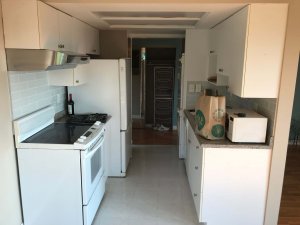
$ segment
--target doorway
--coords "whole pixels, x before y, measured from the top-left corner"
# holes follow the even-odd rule
[[[132,78],[133,88],[132,92],[133,98],[132,102],[133,110],[133,144],[160,145],[178,145],[178,138],[176,126],[177,122],[177,115],[178,89],[179,83],[176,74],[179,69],[179,58],[182,52],[182,39],[132,39],[132,57],[133,73]]]

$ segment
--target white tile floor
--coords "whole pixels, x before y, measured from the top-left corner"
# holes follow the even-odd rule
[[[136,146],[133,150],[133,155],[128,170],[128,174],[126,178],[109,178],[107,182],[107,188],[106,193],[94,221],[93,225],[187,225],[192,225],[197,224],[196,212],[185,171],[184,161],[178,159],[178,151],[177,146],[145,146],[141,147]]]

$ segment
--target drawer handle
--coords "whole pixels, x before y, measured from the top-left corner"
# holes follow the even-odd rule
[[[213,49],[211,52],[210,50],[210,53],[214,53]]]
[[[195,170],[198,170],[198,166],[195,166]]]
[[[195,193],[192,195],[195,197],[197,197],[197,194]]]
[[[74,81],[77,83],[79,83],[79,80]]]
[[[219,71],[220,72],[224,72],[224,69],[220,68]]]

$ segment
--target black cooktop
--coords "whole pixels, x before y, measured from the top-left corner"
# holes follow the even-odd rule
[[[88,114],[72,115],[68,115],[67,118],[67,123],[84,124],[91,124],[91,125],[95,123],[96,121],[100,121],[102,123],[106,123],[107,119],[107,114],[100,113],[96,113],[94,114]]]
[[[83,124],[57,123],[53,123],[37,133],[23,141],[23,143],[30,143],[51,144],[72,144],[81,136],[91,127],[91,125]]]

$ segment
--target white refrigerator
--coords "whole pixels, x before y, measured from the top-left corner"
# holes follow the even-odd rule
[[[131,107],[131,59],[105,60],[107,59],[97,59],[90,61],[87,71],[87,83],[80,86],[73,87],[69,87],[69,93],[72,93],[74,102],[75,114],[98,113],[106,113],[112,116],[110,120],[110,133],[111,137],[106,140],[110,142],[109,156],[106,157],[108,170],[106,175],[120,177],[126,176],[127,167],[132,154],[131,150],[132,130]]]

